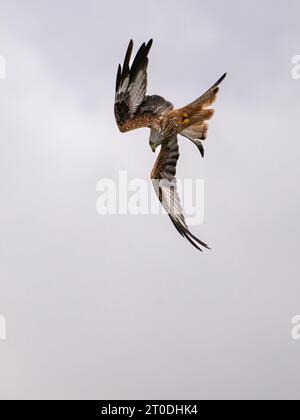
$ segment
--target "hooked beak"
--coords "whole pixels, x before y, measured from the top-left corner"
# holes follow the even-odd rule
[[[158,146],[158,144],[153,143],[152,145],[151,143],[151,148],[153,152],[154,153],[155,153]]]

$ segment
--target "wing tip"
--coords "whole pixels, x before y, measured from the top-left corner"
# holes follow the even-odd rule
[[[130,60],[132,55],[134,44],[132,37],[129,42],[124,60],[123,66],[119,64],[117,79],[116,88],[116,92],[129,73],[132,80],[135,74],[141,64],[142,65],[146,62],[147,64],[147,57],[153,43],[153,38],[150,39],[147,44],[144,42],[139,49],[130,69]]]
[[[201,246],[206,249],[211,251],[212,249],[206,244],[199,239],[190,232],[188,228],[185,227],[174,218],[175,217],[170,216],[171,220],[173,223],[177,231],[186,239],[198,250],[203,253],[203,249],[200,248]]]
[[[144,42],[139,49],[132,64],[130,71],[130,81],[132,82],[136,76],[139,70],[140,69],[144,67],[144,66],[147,67],[148,63],[148,55],[152,45],[153,41],[152,38],[147,44]]]
[[[150,50],[153,44],[153,38],[152,38],[148,41],[147,48],[149,48],[149,50]]]
[[[227,73],[228,72],[224,73],[221,77],[215,84],[216,88],[218,86],[224,81],[227,76]]]
[[[205,243],[192,234],[188,229],[184,228],[184,236],[198,249],[200,248],[201,252],[203,252],[203,250],[197,245],[198,244],[204,248],[208,250],[211,250],[211,248]],[[196,244],[194,243],[195,240]]]

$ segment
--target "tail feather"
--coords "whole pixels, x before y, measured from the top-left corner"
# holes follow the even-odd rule
[[[190,126],[181,132],[181,136],[182,135],[192,140],[206,140],[208,132],[209,126],[207,122],[199,122]]]

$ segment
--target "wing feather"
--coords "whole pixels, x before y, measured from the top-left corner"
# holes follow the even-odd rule
[[[155,191],[162,205],[168,214],[177,231],[185,238],[196,248],[200,251],[202,251],[201,246],[205,248],[210,249],[205,243],[201,241],[191,233],[187,226],[181,205],[179,196],[177,191],[176,174],[177,163],[180,155],[179,151],[177,135],[167,142],[163,144],[159,155],[152,172],[151,177]]]
[[[189,107],[193,108],[197,108],[201,107],[202,108],[206,108],[210,106],[215,102],[217,93],[219,92],[219,86],[223,81],[226,78],[227,74],[225,73],[215,84],[196,100],[186,107],[184,108],[189,108]]]
[[[133,48],[133,42],[131,39],[126,53],[123,66],[119,65],[117,74],[116,85],[115,108],[115,115],[117,123],[121,131],[128,131],[137,128],[150,126],[151,118],[155,115],[148,112],[140,112],[141,105],[145,105],[147,101],[146,93],[147,89],[147,81],[148,55],[152,45],[152,40],[149,41],[147,45],[143,43],[137,53],[130,68],[130,64]]]

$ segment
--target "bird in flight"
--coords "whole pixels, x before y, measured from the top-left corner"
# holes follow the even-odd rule
[[[207,121],[213,117],[215,111],[209,107],[214,103],[220,84],[225,78],[225,74],[205,93],[192,103],[180,109],[175,109],[172,103],[157,95],[147,96],[147,81],[148,55],[154,40],[150,40],[147,44],[143,43],[131,65],[130,64],[133,47],[133,42],[131,39],[126,53],[123,66],[119,65],[117,74],[115,102],[114,108],[117,125],[122,133],[145,127],[150,128],[150,147],[154,153],[159,145],[161,147],[160,152],[151,174],[151,179],[156,193],[162,205],[166,211],[178,232],[200,251],[204,248],[210,249],[206,244],[193,235],[187,226],[176,187],[176,168],[179,157],[178,134],[187,138],[195,144],[204,158],[204,152],[203,141],[207,138],[208,126]]]

